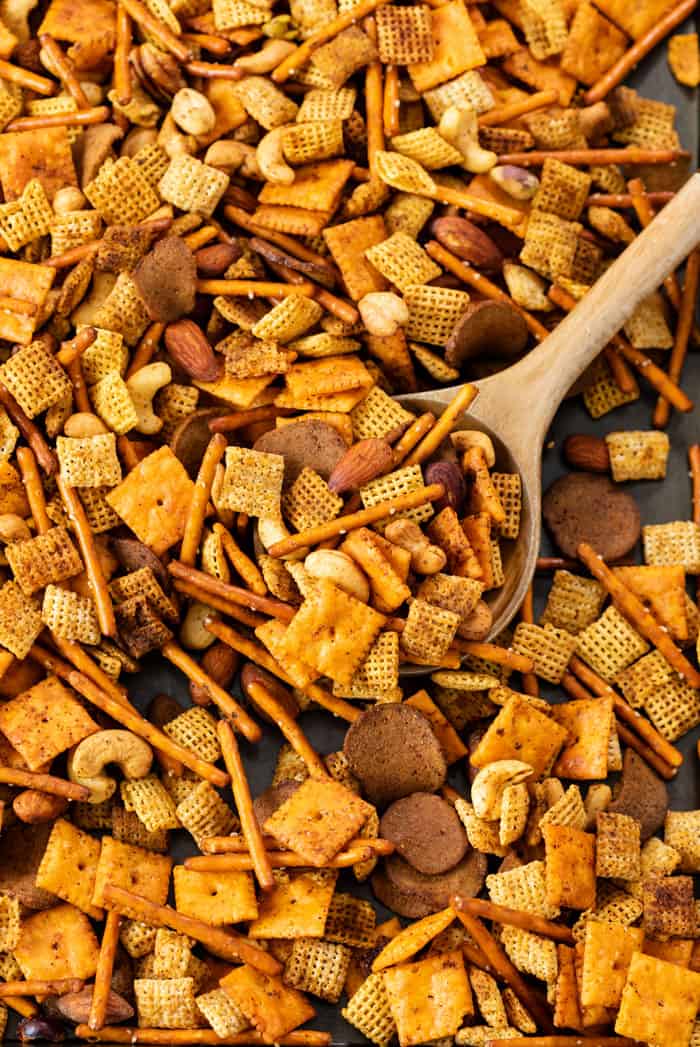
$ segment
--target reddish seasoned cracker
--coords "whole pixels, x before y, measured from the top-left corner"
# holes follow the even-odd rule
[[[116,27],[116,12],[110,0],[51,0],[37,33],[48,33],[58,40],[87,45],[94,45],[97,41],[105,53],[114,48]]]
[[[645,932],[640,928],[627,927],[618,923],[605,923],[590,919],[586,924],[585,932],[581,992],[581,1001],[584,1006],[618,1007],[633,953],[641,951]]]
[[[244,963],[220,980],[220,986],[243,1013],[250,1023],[261,1035],[265,1042],[273,1043],[316,1015],[314,1009],[303,994],[295,989],[285,986],[281,978],[267,975]]]
[[[182,538],[195,486],[181,463],[168,447],[164,446],[140,461],[121,483],[107,494],[107,502],[143,543],[148,546],[159,556]]]
[[[369,248],[381,243],[387,239],[387,232],[383,217],[379,215],[371,215],[325,229],[323,235],[334,260],[340,269],[344,284],[350,297],[355,301],[359,301],[365,294],[387,290],[389,285],[384,277],[366,260],[364,252]]]
[[[431,33],[433,41],[433,57],[428,61],[409,65],[409,73],[416,89],[421,93],[455,77],[464,72],[485,65],[486,60],[466,6],[458,0],[451,1],[431,11]]]
[[[37,322],[37,318],[45,301],[57,271],[53,268],[9,258],[0,257],[0,284],[3,296],[29,302],[37,308],[33,315],[26,315],[5,309],[0,312],[0,338],[26,346],[30,344]],[[5,177],[2,162],[2,139],[10,136],[0,135],[0,180]]]
[[[680,565],[641,565],[630,567],[620,567],[614,569],[622,581],[651,611],[661,625],[667,627],[673,638],[678,641],[688,640],[688,630],[685,579],[685,568]]]
[[[299,854],[312,866],[319,867],[326,865],[359,831],[373,811],[372,806],[337,782],[309,778],[265,821],[265,830],[285,846]]]
[[[532,56],[527,48],[522,48],[505,59],[502,65],[504,72],[538,91],[543,90],[557,90],[559,95],[559,104],[565,107],[569,105],[576,89],[576,79],[560,69],[558,57],[550,58],[540,62]]]
[[[296,872],[277,871],[275,887],[261,896],[259,904],[259,915],[249,926],[249,937],[256,939],[276,939],[319,938],[323,937],[338,872],[331,870]]]
[[[40,182],[49,200],[52,201],[58,190],[70,186],[77,186],[77,178],[73,162],[68,131],[64,126],[19,132],[11,132],[0,135],[0,181],[6,202],[20,198],[27,183],[36,178]]]
[[[29,916],[22,921],[20,938],[14,954],[23,974],[27,978],[49,979],[69,977],[87,979],[95,974],[99,950],[97,939],[86,915],[72,905],[62,904]]]
[[[597,82],[604,73],[620,58],[627,48],[628,42],[626,35],[595,8],[591,3],[583,2],[578,5],[561,58],[560,66],[563,72],[571,75],[584,84],[589,86]]]
[[[87,833],[83,832],[64,819],[58,819],[54,824],[41,862],[36,875],[36,886],[49,891],[78,908],[94,919],[102,919],[102,909],[92,904],[96,869],[100,851],[100,842]]]
[[[584,910],[594,907],[596,898],[595,855],[595,836],[562,824],[546,824],[542,830],[545,846],[545,877],[547,902],[552,906]]]
[[[593,780],[606,778],[608,766],[608,745],[613,723],[613,698],[594,698],[573,701],[554,705],[552,709],[552,717],[569,732],[569,737],[554,766],[553,773],[558,776],[575,780]]]
[[[253,920],[259,915],[251,872],[234,870],[217,872],[210,872],[188,869],[179,864],[173,871],[173,877],[176,907],[179,912],[215,926]]]
[[[596,6],[614,23],[636,40],[654,26],[674,5],[674,0],[646,0],[642,5],[635,0],[596,0]]]
[[[140,895],[157,904],[165,904],[168,894],[172,858],[152,852],[140,847],[119,841],[107,835],[102,840],[102,847],[96,871],[93,904],[104,905],[103,891],[106,884],[120,887]]]
[[[88,736],[99,730],[98,726],[72,694],[56,677],[50,676],[0,707],[0,730],[22,756],[30,770],[37,771],[47,762]]]
[[[677,1047],[690,1042],[694,1022],[700,1002],[700,973],[686,970],[677,965],[635,952],[632,957],[614,1029],[619,1035],[654,1044],[658,1047]]]
[[[294,182],[288,186],[267,182],[261,191],[258,198],[260,204],[291,206],[319,212],[333,212],[338,206],[344,187],[352,172],[353,161],[344,159],[335,159],[317,163],[309,164],[296,168]]]
[[[514,694],[501,709],[470,757],[470,761],[473,766],[481,768],[496,760],[517,759],[533,766],[536,778],[546,773],[568,736],[566,728],[555,723],[551,718],[534,708],[527,698]]]
[[[461,952],[457,951],[440,953],[415,963],[401,964],[384,972],[384,981],[391,1011],[398,1030],[399,1044],[403,1047],[454,1036],[466,1016],[474,1013],[471,992]]]

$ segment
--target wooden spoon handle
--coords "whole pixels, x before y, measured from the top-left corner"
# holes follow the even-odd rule
[[[538,444],[537,451],[555,412],[568,389],[629,318],[641,301],[660,286],[664,278],[680,264],[700,242],[700,173],[696,173],[596,282],[575,309],[565,317],[545,340],[514,366],[478,384],[480,393],[470,413],[492,426],[513,450]]]

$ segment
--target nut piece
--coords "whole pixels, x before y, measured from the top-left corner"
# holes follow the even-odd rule
[[[328,487],[333,493],[340,494],[362,487],[370,481],[388,471],[393,466],[393,451],[391,446],[386,440],[378,438],[369,438],[357,442],[347,450],[333,470],[328,481]]]
[[[479,600],[470,616],[460,623],[457,631],[459,636],[467,640],[474,641],[478,641],[485,640],[488,636],[493,624],[493,618],[492,613],[487,603],[483,600]]]
[[[53,209],[56,214],[64,214],[69,212],[81,210],[86,207],[87,203],[85,196],[77,187],[68,186],[58,190],[53,199]]]
[[[489,469],[493,468],[496,463],[496,456],[494,447],[490,438],[487,434],[477,430],[457,430],[450,433],[450,439],[457,453],[461,456],[469,447],[477,446],[482,449],[486,463]]]
[[[424,475],[426,484],[442,483],[445,489],[445,494],[435,506],[436,511],[446,507],[451,507],[460,516],[466,497],[466,484],[463,472],[456,463],[448,461],[438,461],[430,464],[425,468]]]
[[[206,627],[204,623],[207,618],[219,618],[217,612],[208,605],[198,601],[193,601],[190,605],[180,628],[180,640],[184,647],[193,650],[207,650],[215,641],[215,637]]]
[[[138,76],[150,92],[163,101],[167,101],[171,98],[181,89],[185,87],[185,81],[177,61],[166,51],[150,43],[144,43],[133,51],[131,56]]]
[[[610,472],[610,460],[609,451],[604,438],[586,434],[573,434],[565,439],[563,449],[565,459],[570,466],[575,469],[589,472],[606,473]]]
[[[222,367],[204,333],[198,325],[189,319],[181,319],[165,326],[164,339],[168,353],[189,377],[196,381],[211,382],[220,378]]]
[[[266,551],[275,544],[291,537],[290,533],[280,516],[260,517],[257,524],[257,534],[259,539]],[[303,560],[309,552],[309,547],[303,547],[280,558],[284,560]]]
[[[208,278],[221,276],[232,263],[242,254],[236,244],[217,243],[202,248],[195,253],[195,260],[198,273],[203,277]]]
[[[312,552],[305,559],[304,566],[310,575],[316,578],[324,578],[330,581],[345,592],[364,603],[368,602],[370,594],[370,589],[368,580],[360,568],[351,557],[342,551],[318,549]]]
[[[462,166],[468,171],[474,173],[484,173],[492,169],[497,162],[497,154],[481,147],[478,138],[478,123],[476,111],[472,108],[460,108],[451,105],[442,115],[438,129],[441,136],[458,150],[464,158]]]
[[[265,179],[269,182],[282,185],[291,185],[294,181],[295,175],[294,171],[287,163],[284,155],[283,144],[285,131],[285,127],[278,127],[269,131],[260,141],[256,150],[256,160],[260,171]]]
[[[527,169],[513,165],[503,165],[493,167],[488,174],[503,191],[513,198],[522,201],[527,201],[533,198],[538,190],[540,182],[537,176]]]
[[[388,337],[394,335],[398,329],[407,326],[409,319],[409,310],[404,300],[392,292],[370,292],[357,303],[362,320],[367,331],[371,335],[381,337]]]
[[[51,795],[32,789],[26,789],[14,797],[12,808],[16,816],[23,822],[27,824],[38,824],[53,821],[64,813],[68,806],[68,800],[64,797]]]
[[[87,986],[78,992],[62,995],[56,1002],[57,1008],[62,1015],[70,1021],[80,1025],[86,1023],[89,1019],[92,1004],[93,986]],[[128,1001],[114,991],[110,991],[108,995],[105,1024],[112,1024],[125,1021],[133,1017],[134,1011]]]
[[[500,760],[492,763],[480,770],[473,782],[471,788],[471,801],[478,817],[493,821],[500,818],[503,793],[506,786],[525,782],[535,773],[530,765],[521,761],[513,760]]]
[[[7,544],[26,540],[31,538],[31,533],[29,528],[24,519],[15,513],[0,514],[0,542]]]
[[[595,829],[598,814],[607,810],[612,800],[612,791],[609,785],[605,783],[593,783],[588,788],[584,802],[584,807],[586,815],[586,819],[585,830]]]
[[[176,124],[187,134],[197,136],[209,134],[214,128],[216,123],[216,116],[213,108],[207,98],[199,92],[191,88],[183,87],[174,95],[171,108],[171,114]]]
[[[431,224],[431,233],[446,249],[480,269],[486,271],[500,271],[503,261],[502,253],[493,240],[470,220],[457,216],[446,215],[436,218]]]
[[[77,412],[71,415],[66,421],[63,428],[64,435],[69,437],[78,438],[85,438],[105,434],[109,431],[102,421],[97,415],[87,412]]]
[[[415,522],[405,519],[401,519],[391,522],[385,529],[385,536],[388,540],[411,553],[411,567],[416,573],[427,575],[438,573],[443,569],[446,563],[446,554],[437,546],[432,544]]]
[[[257,160],[255,147],[246,143],[228,139],[215,142],[208,149],[203,160],[206,164],[231,174],[238,172],[242,177],[260,180],[264,180]]]
[[[153,398],[159,390],[170,383],[172,379],[171,367],[162,362],[148,364],[141,368],[126,382],[127,388],[132,400],[137,416],[136,430],[140,433],[150,435],[159,432],[163,425],[162,419],[154,412],[152,404]]]
[[[263,75],[270,72],[295,50],[295,45],[290,41],[280,40],[268,40],[258,52],[237,58],[233,64],[235,68],[251,75]]]
[[[206,651],[201,660],[201,667],[221,688],[228,689],[236,674],[240,660],[238,653],[224,643],[217,641]],[[211,704],[211,698],[206,688],[190,682],[189,686],[191,699],[196,705],[205,706]]]
[[[86,738],[75,747],[68,758],[68,776],[70,780],[90,789],[89,803],[97,804],[109,799],[116,790],[116,780],[108,776],[103,769],[109,764],[116,764],[127,779],[136,779],[145,777],[151,766],[153,755],[151,748],[144,740],[127,730],[116,729],[100,731]]]

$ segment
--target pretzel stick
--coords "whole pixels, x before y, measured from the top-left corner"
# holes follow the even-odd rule
[[[398,66],[392,64],[385,66],[383,102],[382,110],[383,118],[383,132],[388,138],[398,135],[400,131],[399,111],[400,105],[399,89],[400,85]]]
[[[44,96],[50,96],[54,94],[56,85],[52,80],[36,74],[27,69],[12,64],[4,60],[0,60],[0,78]]]
[[[22,1016],[26,1018],[34,1017],[40,1013],[38,1005],[28,998],[22,997],[12,997],[7,999],[6,1003],[7,1007],[12,1009]]]
[[[221,57],[225,57],[230,54],[232,48],[230,42],[222,37],[211,34],[201,33],[182,33],[182,39],[189,43],[195,44],[210,53],[215,54]]]
[[[261,1034],[251,1029],[231,1036],[220,1037],[211,1029],[165,1029],[119,1026],[106,1026],[96,1034],[85,1024],[76,1026],[75,1033],[78,1038],[94,1042],[113,1044],[185,1045],[185,1047],[197,1047],[197,1045],[213,1045],[213,1047],[246,1047],[270,1043]],[[330,1047],[331,1038],[329,1033],[310,1029],[297,1030],[277,1039],[275,1043],[281,1047]]]
[[[66,127],[91,125],[103,123],[111,116],[111,109],[107,106],[99,106],[97,107],[70,112],[57,113],[30,117],[19,117],[12,120],[5,126],[4,132],[16,132],[45,129],[53,127]]]
[[[61,343],[61,347],[56,354],[56,358],[61,365],[65,367],[71,364],[74,360],[78,359],[87,348],[95,342],[97,335],[97,331],[95,327],[87,326],[80,331],[75,337],[65,342]]]
[[[677,775],[678,769],[673,767],[664,760],[648,745],[643,741],[629,728],[624,724],[620,718],[616,717],[616,728],[620,740],[635,750],[650,767],[663,779],[670,781]]]
[[[620,356],[619,351],[610,345],[606,345],[602,351],[610,369],[613,379],[621,391],[627,393],[631,393],[635,391],[636,387],[636,382],[630,369],[624,359]]]
[[[696,249],[688,257],[680,307],[673,345],[670,355],[668,367],[668,376],[676,385],[680,380],[694,321],[698,288],[700,281],[700,252]],[[667,399],[660,397],[653,412],[652,421],[655,428],[666,428],[670,417],[670,405]]]
[[[329,41],[344,30],[355,24],[389,0],[360,0],[351,8],[337,16],[310,36],[290,54],[272,71],[271,78],[277,83],[283,83],[295,72],[302,69],[309,61],[314,50],[323,44]]]
[[[160,19],[153,15],[141,0],[119,0],[129,15],[140,28],[155,37],[166,51],[170,52],[180,63],[190,62],[194,57],[190,48],[181,41]]]
[[[89,109],[89,102],[76,75],[73,63],[65,54],[53,36],[47,33],[41,33],[38,38],[42,48],[47,54],[54,72],[80,109]]]
[[[32,450],[42,470],[49,475],[53,475],[58,469],[58,463],[55,455],[46,442],[40,430],[26,414],[6,387],[0,382],[0,401],[9,415]]]
[[[77,409],[82,412],[91,412],[92,406],[87,391],[87,387],[84,379],[80,357],[76,356],[65,368],[69,378],[73,387],[73,392]]]
[[[85,510],[76,491],[59,473],[56,479],[58,488],[67,513],[74,529],[86,570],[91,589],[101,633],[113,638],[118,635],[113,606],[96,547],[93,533],[88,522]]]
[[[198,60],[194,60],[185,64],[185,70],[192,76],[201,77],[207,79],[222,79],[232,81],[237,81],[242,79],[245,74],[241,69],[229,64],[210,63]]]
[[[173,641],[168,641],[161,649],[161,654],[184,673],[191,682],[205,689],[222,714],[233,722],[234,726],[251,742],[259,742],[262,736],[261,728],[236,701],[183,650]]]
[[[29,447],[19,446],[16,455],[21,475],[22,481],[29,504],[31,514],[38,534],[45,534],[53,526],[46,512],[46,501],[34,451]]]
[[[269,718],[273,720],[283,735],[295,751],[305,763],[311,777],[317,778],[328,779],[329,775],[326,767],[319,755],[313,748],[301,728],[269,690],[262,683],[255,681],[247,686],[252,700]]]
[[[227,439],[221,434],[216,434],[211,437],[202,457],[189,507],[180,550],[180,562],[191,567],[195,564],[203,529],[206,512],[212,488],[217,465],[221,460],[227,446]]]
[[[662,369],[656,366],[646,354],[631,346],[623,337],[618,334],[611,339],[611,344],[658,392],[671,402],[676,409],[682,412],[687,412],[693,410],[693,402],[671,379]],[[549,298],[558,305],[568,311],[576,307],[576,301],[568,292],[556,285],[552,285],[547,292]]]
[[[96,253],[99,249],[104,240],[100,239],[70,249],[62,254],[48,258],[42,264],[57,268],[65,268],[70,267],[83,259]],[[136,224],[138,228],[144,228],[156,233],[164,232],[172,223],[172,216],[165,215],[159,218],[152,218]]]
[[[306,261],[328,270],[330,276],[337,280],[338,272],[329,260],[287,234],[269,230],[255,223],[249,214],[241,208],[231,204],[226,204],[223,209],[224,215],[243,229],[274,244],[299,260]]]
[[[700,444],[693,444],[688,449],[688,458],[692,483],[692,518],[694,523],[700,526]],[[696,599],[700,597],[700,576],[696,580]]]
[[[150,924],[167,927],[179,933],[195,939],[221,959],[248,964],[264,974],[272,976],[280,973],[282,966],[271,954],[264,951],[233,931],[227,931],[181,913],[167,905],[159,905],[142,896],[108,883],[104,885],[103,894],[105,902],[125,916],[137,912],[139,918]]]
[[[256,564],[245,554],[236,541],[230,531],[225,528],[222,523],[214,523],[213,532],[220,537],[225,552],[232,566],[253,593],[258,596],[265,597],[267,593],[267,588],[262,575]]]
[[[145,333],[140,340],[126,373],[127,380],[140,369],[148,364],[157,350],[165,327],[163,323],[155,322],[150,325]]]
[[[462,653],[487,660],[505,666],[522,673],[533,672],[533,662],[531,658],[506,648],[485,642],[464,640],[457,637],[453,641],[453,646]]]
[[[254,871],[253,860],[249,854],[239,853],[231,854],[205,855],[186,859],[184,864],[186,868],[203,872]],[[322,868],[348,868],[360,862],[367,861],[375,856],[371,848],[363,844],[340,852],[325,864]],[[287,851],[268,851],[267,856],[272,868],[311,868],[308,860],[293,852]]]
[[[655,217],[651,202],[645,191],[643,180],[637,177],[629,180],[627,184],[630,202],[642,227],[647,228]],[[681,307],[681,289],[676,274],[672,273],[664,279],[664,286],[670,299],[677,311]]]
[[[254,629],[265,623],[267,619],[253,612],[247,610],[230,602],[206,592],[194,584],[179,580],[175,580],[173,586],[175,590],[228,616],[240,623]]]
[[[283,557],[308,545],[313,545],[349,531],[387,518],[409,509],[440,499],[444,494],[444,486],[438,483],[426,486],[417,490],[409,492],[392,499],[381,502],[376,505],[311,528],[271,545],[268,554],[274,557]]]
[[[611,148],[531,151],[527,152],[504,154],[498,157],[498,165],[512,165],[528,167],[542,166],[547,159],[557,159],[564,163],[583,166],[617,164],[626,165],[666,165],[688,157],[687,151],[678,149],[652,150],[632,146],[623,148]]]
[[[651,748],[655,752],[672,767],[677,768],[683,763],[683,754],[669,743],[656,729],[653,725],[634,709],[611,687],[578,657],[573,655],[568,666],[576,675],[595,695],[613,697],[615,713],[629,725]]]
[[[220,416],[209,421],[208,426],[211,432],[231,432],[261,421],[265,421],[289,415],[290,409],[277,407],[271,405],[239,411],[234,413]]]
[[[267,263],[271,270],[294,286],[299,287],[309,284],[314,288],[315,292],[313,298],[330,313],[346,324],[351,325],[357,324],[360,318],[358,310],[350,303],[339,297],[312,281],[306,279],[298,272],[283,264],[269,261]]]
[[[563,688],[572,698],[579,700],[591,700],[594,696],[583,685],[572,673],[567,670],[563,674],[560,681]]]
[[[494,108],[478,116],[478,123],[480,127],[484,127],[504,124],[513,119],[533,111],[557,104],[559,99],[559,92],[553,89],[536,92],[526,98],[500,107]]]
[[[92,660],[78,643],[57,637],[53,637],[53,643],[63,656],[76,670],[84,675],[108,695],[125,706],[133,708],[128,698],[126,688],[119,684],[111,678]]]
[[[456,189],[441,185],[436,185],[435,191],[431,193],[420,193],[438,202],[445,204],[451,204],[490,219],[509,229],[520,238],[524,237],[527,219],[520,211],[473,195],[467,190]]]
[[[89,794],[89,789],[75,783],[47,774],[5,766],[0,766],[0,783],[14,785],[39,791],[44,793],[77,801],[87,801]]]
[[[376,176],[376,158],[378,153],[383,151],[385,147],[384,132],[384,98],[383,67],[381,62],[377,59],[366,66],[365,73],[365,100],[368,166],[372,175]],[[372,16],[364,19],[363,28],[376,47],[377,37],[375,21]]]
[[[404,460],[403,467],[421,464],[431,456],[448,436],[461,414],[467,410],[476,397],[478,392],[477,388],[469,383],[465,383],[459,389],[431,429],[422,440]]]
[[[684,0],[654,22],[653,26],[633,43],[631,47],[616,61],[584,95],[585,105],[591,105],[604,99],[613,89],[619,85],[643,58],[696,8],[698,0]]]
[[[116,8],[116,40],[114,54],[113,77],[114,89],[118,103],[122,106],[128,106],[133,96],[133,89],[129,56],[132,44],[132,24],[131,19],[126,9],[119,1]]]
[[[582,542],[577,549],[578,556],[588,568],[590,572],[603,586],[620,612],[640,634],[656,647],[674,669],[695,689],[700,688],[700,671],[694,668],[672,640],[666,630],[662,628],[641,602],[605,564],[603,560],[588,543]]]
[[[535,934],[568,944],[574,944],[574,937],[570,928],[564,925],[555,923],[540,916],[531,913],[502,906],[486,900],[461,896],[456,896],[451,903],[456,910],[506,925],[517,927]]]
[[[84,985],[84,980],[77,978],[66,978],[62,979],[32,979],[0,982],[0,997],[12,997],[48,995],[60,996],[69,993],[80,992]]]
[[[101,1029],[105,1024],[109,995],[116,956],[119,945],[119,933],[121,921],[120,913],[109,911],[106,917],[97,965],[88,1024],[91,1029],[96,1030]]]
[[[192,583],[205,592],[256,611],[275,617],[286,623],[291,622],[297,610],[291,605],[272,597],[259,595],[243,588],[226,583],[175,559],[168,564],[167,569],[173,577]]]
[[[621,209],[634,207],[634,201],[631,191],[626,194],[612,194],[596,193],[592,194],[586,199],[585,206],[605,206],[615,209]],[[662,206],[674,197],[675,193],[671,191],[656,191],[648,192],[644,190],[643,183],[639,180],[632,180],[641,182],[641,197],[649,204]]]
[[[426,412],[415,419],[393,447],[393,468],[398,468],[413,450],[434,426],[435,422],[435,415],[431,412]]]
[[[533,587],[531,582],[525,595],[520,611],[520,619],[523,623],[530,624],[534,624]],[[532,671],[522,672],[522,686],[525,693],[536,697],[540,694],[538,678]]]
[[[272,297],[281,298],[293,295],[299,295],[312,298],[316,297],[317,290],[316,286],[306,281],[293,285],[268,281],[247,280],[204,279],[197,281],[197,292],[202,294],[230,296],[261,297]]]
[[[130,439],[125,435],[119,435],[116,440],[118,452],[126,467],[127,471],[130,471],[138,465],[143,456],[139,454],[136,448]]]
[[[206,854],[250,854],[244,837],[240,833],[236,835],[206,838],[201,841],[202,845],[201,850]],[[392,854],[396,848],[391,841],[380,838],[354,838],[345,845],[345,850],[352,850],[356,848],[369,848],[375,856],[384,856]],[[272,837],[263,835],[262,839],[266,848],[273,849],[280,849],[279,841]],[[295,854],[291,851],[283,851],[283,853]]]
[[[86,676],[39,645],[34,643],[28,655],[47,670],[63,679],[81,695],[123,726],[147,741],[156,749],[174,758],[216,787],[223,788],[229,784],[228,775],[210,763],[196,756],[192,751],[174,741],[144,718],[133,708],[125,706],[103,691]]]
[[[541,341],[549,335],[550,331],[535,317],[526,310],[518,305],[499,287],[483,275],[453,254],[436,241],[429,241],[425,246],[425,250],[435,260],[455,275],[466,284],[492,300],[504,302],[509,305],[518,312],[537,341]]]
[[[451,899],[451,904],[455,910],[460,921],[476,944],[480,948],[497,975],[509,985],[522,1004],[542,1029],[549,1031],[553,1029],[551,1018],[544,1004],[524,980],[504,951],[478,917],[462,910],[463,899],[458,895]]]
[[[275,887],[275,881],[265,847],[261,830],[254,809],[249,784],[246,776],[237,741],[229,723],[225,721],[219,721],[217,731],[225,766],[231,778],[231,786],[236,807],[241,823],[242,832],[249,849],[255,875],[262,890],[269,891]]]
[[[205,626],[212,634],[232,648],[267,670],[287,684],[294,686],[293,682],[276,661],[263,646],[240,635],[229,626],[214,619],[206,619]],[[333,695],[317,684],[311,684],[300,690],[318,704],[334,715],[349,722],[353,722],[360,716],[360,711],[350,703]]]
[[[192,252],[194,252],[206,244],[217,238],[218,234],[217,228],[213,225],[205,225],[189,234],[183,238],[185,242]]]

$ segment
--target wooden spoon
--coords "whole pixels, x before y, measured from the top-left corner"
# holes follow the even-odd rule
[[[541,457],[543,443],[554,414],[570,387],[627,321],[641,301],[658,288],[667,274],[677,268],[700,242],[700,173],[695,174],[600,278],[573,311],[568,314],[548,337],[516,364],[491,377],[475,382],[479,392],[469,411],[458,422],[455,428],[477,428],[487,433],[494,443],[499,470],[520,473],[523,489],[523,508],[519,538],[504,550],[505,583],[490,600],[493,617],[491,636],[495,636],[510,623],[521,605],[534,574],[540,539]],[[456,387],[396,397],[402,403],[419,412],[441,413],[455,394]]]

